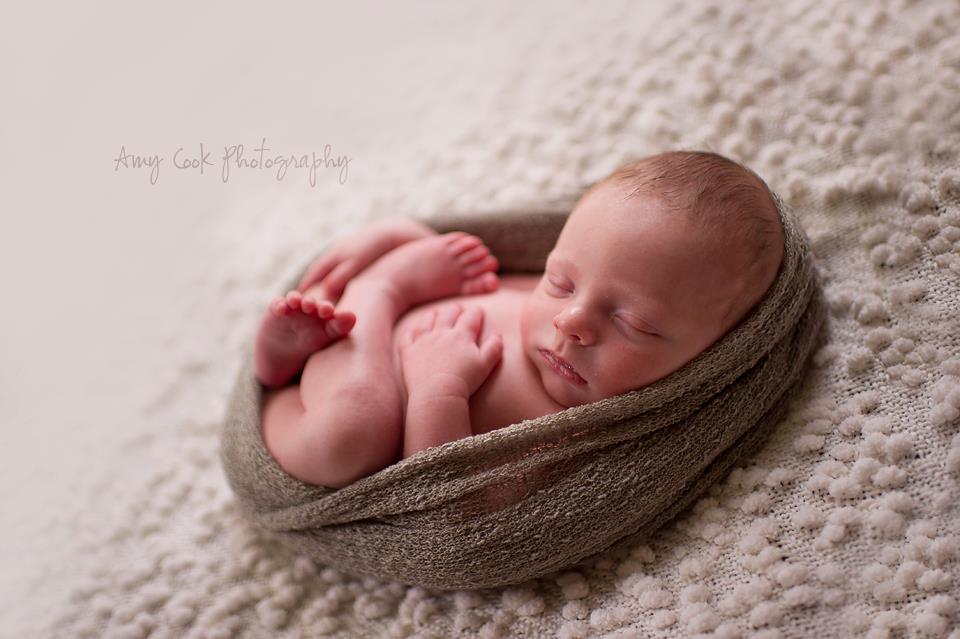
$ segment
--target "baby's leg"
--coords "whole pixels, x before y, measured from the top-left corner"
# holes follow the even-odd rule
[[[417,304],[457,294],[475,294],[495,290],[499,282],[492,272],[497,262],[478,238],[459,232],[408,242],[385,255],[349,283],[337,310],[357,316],[350,335],[309,356],[298,388],[285,389],[267,396],[263,416],[263,437],[269,451],[288,473],[309,483],[339,488],[396,462],[402,449],[404,406],[402,380],[397,377],[393,348],[393,327],[400,316]]]
[[[356,279],[346,288],[339,307],[351,306],[358,319],[349,336],[308,357],[298,386],[290,386],[266,395],[262,419],[263,439],[270,453],[289,474],[308,483],[339,488],[392,463],[402,438],[402,400],[398,381],[387,367],[389,346],[386,342],[392,335],[391,317],[399,316],[390,299]]]
[[[263,317],[255,340],[254,370],[258,379],[267,387],[278,388],[286,385],[301,371],[310,355],[346,335],[352,328],[355,318],[352,314],[335,311],[333,307],[350,281],[380,257],[402,244],[435,235],[435,231],[418,221],[407,218],[389,218],[370,225],[337,243],[311,264],[297,289],[273,300]]]

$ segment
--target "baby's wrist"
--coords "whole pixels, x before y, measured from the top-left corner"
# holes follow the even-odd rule
[[[468,384],[460,376],[453,374],[434,374],[430,378],[419,384],[414,385],[409,391],[410,400],[422,398],[431,398],[450,397],[468,400],[471,394]]]

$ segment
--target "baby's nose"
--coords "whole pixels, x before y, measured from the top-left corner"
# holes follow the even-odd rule
[[[582,309],[569,309],[555,316],[553,323],[556,329],[562,334],[578,342],[582,345],[589,345],[593,340],[593,333],[588,326],[583,313]]]

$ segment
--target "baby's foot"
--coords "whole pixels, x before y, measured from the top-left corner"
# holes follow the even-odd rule
[[[284,297],[277,297],[270,304],[261,323],[256,340],[254,358],[255,373],[260,381],[268,387],[276,387],[284,385],[303,368],[309,356],[348,334],[356,322],[356,316],[350,311],[335,311],[333,304],[328,301],[307,297],[296,291],[291,291]]]
[[[385,286],[386,291],[392,294],[402,311],[422,303],[451,296],[479,294],[495,291],[499,285],[499,280],[494,272],[498,267],[498,262],[479,237],[456,231],[440,235],[430,236],[401,245],[383,256],[356,278],[353,282],[365,282]]]

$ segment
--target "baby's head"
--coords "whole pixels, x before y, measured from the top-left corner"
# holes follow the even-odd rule
[[[589,190],[577,203],[547,260],[543,277],[527,300],[522,313],[521,330],[524,355],[539,374],[545,390],[556,402],[568,407],[588,403],[645,386],[682,367],[739,323],[761,299],[776,277],[783,256],[784,236],[777,201],[763,181],[751,171],[714,153],[676,151],[645,158],[623,166]]]

